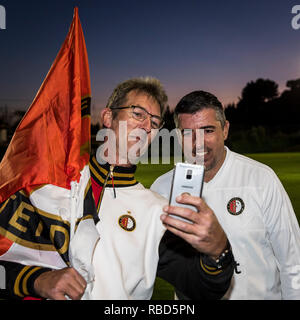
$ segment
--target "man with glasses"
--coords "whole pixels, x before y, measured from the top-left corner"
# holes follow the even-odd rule
[[[227,237],[213,213],[203,205],[199,198],[187,197],[181,201],[195,206],[195,211],[179,208],[178,215],[185,216],[196,216],[198,211],[203,210],[203,217],[192,226],[188,225],[178,226],[176,219],[166,218],[163,212],[167,213],[175,208],[166,207],[167,201],[159,195],[144,187],[136,181],[134,175],[136,166],[131,163],[127,152],[123,152],[124,148],[128,151],[140,139],[135,130],[144,133],[146,146],[150,143],[154,136],[150,130],[162,128],[162,115],[168,99],[159,81],[152,78],[137,78],[120,83],[112,94],[105,109],[101,113],[101,125],[115,135],[114,139],[106,141],[107,150],[102,151],[104,156],[113,150],[115,154],[112,161],[106,162],[98,157],[92,157],[89,165],[91,181],[85,191],[86,195],[92,195],[93,203],[96,207],[99,219],[96,226],[101,238],[96,246],[91,259],[95,275],[91,295],[91,299],[151,299],[156,276],[162,277],[188,296],[194,299],[219,299],[228,290],[234,267],[234,260]],[[65,299],[66,296],[72,299],[80,299],[85,292],[86,284],[85,279],[73,268],[65,268],[58,270],[50,270],[46,268],[39,268],[39,275],[33,279],[26,278],[29,294],[52,299]],[[163,224],[168,221],[168,228],[176,225],[184,242],[178,240]],[[193,235],[194,230],[201,230],[202,238]]]

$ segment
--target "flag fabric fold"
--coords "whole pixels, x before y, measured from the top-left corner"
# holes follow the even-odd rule
[[[17,128],[5,154],[0,164],[0,204],[17,191],[23,189],[29,193],[37,187],[43,184],[51,184],[65,188],[70,189],[70,182],[75,180],[79,182],[80,172],[89,160],[90,120],[89,112],[91,91],[88,62],[84,37],[78,15],[78,9],[75,8],[73,20],[68,34],[54,62],[32,104]],[[85,114],[81,117],[82,109]]]

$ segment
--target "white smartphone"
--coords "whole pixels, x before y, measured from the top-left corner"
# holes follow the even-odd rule
[[[191,205],[183,204],[176,202],[176,197],[184,193],[187,193],[193,196],[201,197],[202,193],[204,177],[205,169],[203,165],[199,165],[184,163],[177,163],[174,169],[171,190],[169,200],[169,205],[182,207],[189,208],[195,211],[195,207]],[[176,215],[170,214],[170,216],[189,223],[194,223],[189,220]]]

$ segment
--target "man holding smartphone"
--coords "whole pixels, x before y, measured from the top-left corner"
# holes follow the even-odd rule
[[[107,142],[108,149],[116,151],[115,158],[102,164],[100,157],[92,157],[89,164],[82,171],[80,188],[82,196],[78,199],[82,202],[84,213],[90,215],[96,210],[96,226],[101,238],[96,244],[88,263],[88,268],[92,264],[94,275],[90,280],[93,284],[89,297],[93,299],[119,300],[134,299],[151,299],[156,275],[168,281],[193,299],[219,299],[228,289],[233,272],[234,262],[229,242],[225,233],[211,209],[199,197],[185,196],[177,200],[183,203],[192,204],[197,210],[165,206],[165,213],[173,212],[180,216],[189,218],[194,224],[182,223],[178,225],[178,220],[162,214],[162,207],[168,203],[164,198],[144,187],[134,179],[136,167],[130,162],[128,150],[137,142],[130,138],[135,130],[140,129],[146,136],[145,143],[152,143],[151,129],[159,129],[163,125],[162,117],[167,97],[159,81],[152,78],[139,78],[128,80],[118,85],[113,92],[106,107],[101,111],[101,122],[106,130],[114,134],[115,138]],[[33,191],[30,195],[19,192],[1,206],[1,215],[0,224],[1,230],[14,231],[8,222],[20,220],[31,241],[22,241],[22,233],[18,232],[18,238],[10,236],[10,232],[4,232],[0,239],[0,265],[4,266],[7,278],[6,285],[6,293],[15,298],[23,298],[28,295],[52,299],[80,299],[85,293],[88,280],[75,268],[69,266],[70,253],[77,252],[70,249],[68,219],[67,213],[55,204],[51,207],[52,213],[46,212],[50,207],[47,202],[50,194],[55,196],[58,187],[51,184]],[[42,217],[53,217],[64,225],[55,230],[64,230],[65,240],[63,244],[64,253],[60,241],[55,241],[52,227],[41,229]],[[26,202],[26,209],[33,213],[34,220],[27,218],[20,210],[22,202]],[[80,242],[83,251],[90,240],[85,238]],[[41,239],[51,245],[50,250],[42,246]],[[122,146],[128,151],[121,155],[120,150]],[[174,232],[186,241],[179,241]],[[43,212],[39,207],[44,205]],[[16,220],[10,219],[12,214]],[[66,201],[70,200],[66,194]]]
[[[295,283],[295,279],[299,279],[300,251],[300,235],[299,226],[289,198],[273,170],[265,165],[231,151],[224,145],[229,129],[229,123],[226,119],[222,105],[214,95],[203,91],[194,91],[183,97],[175,108],[175,123],[184,135],[187,128],[192,140],[190,151],[195,158],[198,148],[195,137],[197,129],[204,130],[204,157],[205,173],[202,197],[194,201],[199,205],[199,219],[209,211],[214,213],[227,234],[238,264],[230,288],[224,298],[229,299],[300,299],[300,288]],[[168,171],[154,182],[151,189],[168,198],[172,179],[172,171]],[[176,225],[167,228],[182,238],[189,238],[176,229]],[[196,234],[201,235],[201,227],[196,225],[197,229]],[[177,208],[167,213],[175,213],[181,210]],[[179,298],[187,298],[178,293]],[[169,223],[166,216],[164,222]]]

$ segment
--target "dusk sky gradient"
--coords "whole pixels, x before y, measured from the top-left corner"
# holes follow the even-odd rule
[[[278,83],[280,92],[285,89],[286,80],[300,78],[300,30],[294,30],[291,25],[292,7],[300,2],[285,0],[274,1],[268,0],[239,1],[235,0],[219,1],[187,0],[183,1],[155,0],[117,0],[113,1],[91,0],[78,1],[66,0],[54,1],[0,0],[0,4],[6,8],[6,30],[0,30],[0,107],[6,105],[19,108],[28,108],[51,66],[66,36],[72,20],[74,7],[78,6],[88,52],[91,76],[94,118],[100,108],[104,107],[111,92],[118,83],[131,77],[142,76],[154,76],[161,80],[169,96],[169,104],[172,109],[181,97],[190,91],[200,89],[213,93],[225,104],[236,102],[247,82],[261,78],[268,78]]]

